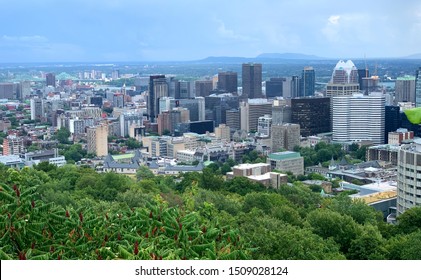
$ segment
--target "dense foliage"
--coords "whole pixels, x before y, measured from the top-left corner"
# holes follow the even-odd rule
[[[60,168],[47,164],[40,164],[34,168],[25,168],[19,171],[0,166],[0,254],[0,259],[421,259],[421,208],[414,208],[401,215],[397,226],[386,224],[381,214],[360,201],[353,201],[345,196],[324,198],[296,180],[293,185],[284,185],[279,190],[267,189],[244,178],[224,181],[220,166],[207,167],[203,173],[187,173],[176,177],[155,175],[146,168],[140,168],[135,178],[113,173],[97,173],[90,168],[67,165]]]

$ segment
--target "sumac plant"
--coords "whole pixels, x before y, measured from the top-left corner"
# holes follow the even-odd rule
[[[251,254],[247,244],[235,229],[225,226],[221,226],[216,221],[204,219],[199,213],[184,211],[179,208],[168,207],[165,203],[158,201],[143,208],[133,208],[123,207],[119,211],[108,209],[94,210],[89,208],[73,209],[65,209],[50,203],[45,203],[38,197],[36,187],[0,184],[0,259],[44,260],[57,259],[67,260],[76,259],[150,259],[157,260],[166,259],[250,259]]]

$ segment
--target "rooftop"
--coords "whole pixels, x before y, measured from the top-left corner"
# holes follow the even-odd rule
[[[281,152],[273,153],[269,154],[269,158],[271,159],[278,160],[283,160],[297,158],[301,157],[300,153],[296,152],[288,151],[284,151],[286,152]]]

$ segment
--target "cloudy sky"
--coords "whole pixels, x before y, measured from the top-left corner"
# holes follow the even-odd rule
[[[237,56],[254,57],[262,53],[275,53],[294,52],[332,58],[381,57],[401,57],[421,52],[421,0],[382,0],[201,0],[12,0],[0,0],[0,62],[81,62],[191,60],[200,59],[210,56]]]

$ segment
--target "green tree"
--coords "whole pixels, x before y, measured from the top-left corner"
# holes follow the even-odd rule
[[[318,209],[309,213],[306,218],[311,230],[316,234],[324,238],[333,238],[334,241],[340,245],[341,252],[342,252],[346,255],[351,245],[352,240],[353,240],[362,232],[356,223],[350,216],[346,215],[342,215],[336,212],[332,211],[328,209]]]
[[[134,138],[130,138],[126,141],[125,145],[129,148],[127,149],[137,149],[141,147],[141,143],[135,139]]]
[[[153,179],[155,176],[153,172],[146,166],[143,165],[139,167],[136,172],[136,176],[137,180],[149,179]]]
[[[67,129],[68,128],[62,127],[57,131],[57,135],[56,136],[58,141],[63,144],[68,144],[69,142],[69,138],[71,134],[69,130]]]
[[[421,207],[414,207],[405,211],[403,214],[399,215],[397,219],[398,223],[398,230],[403,233],[407,234],[421,229]]]

